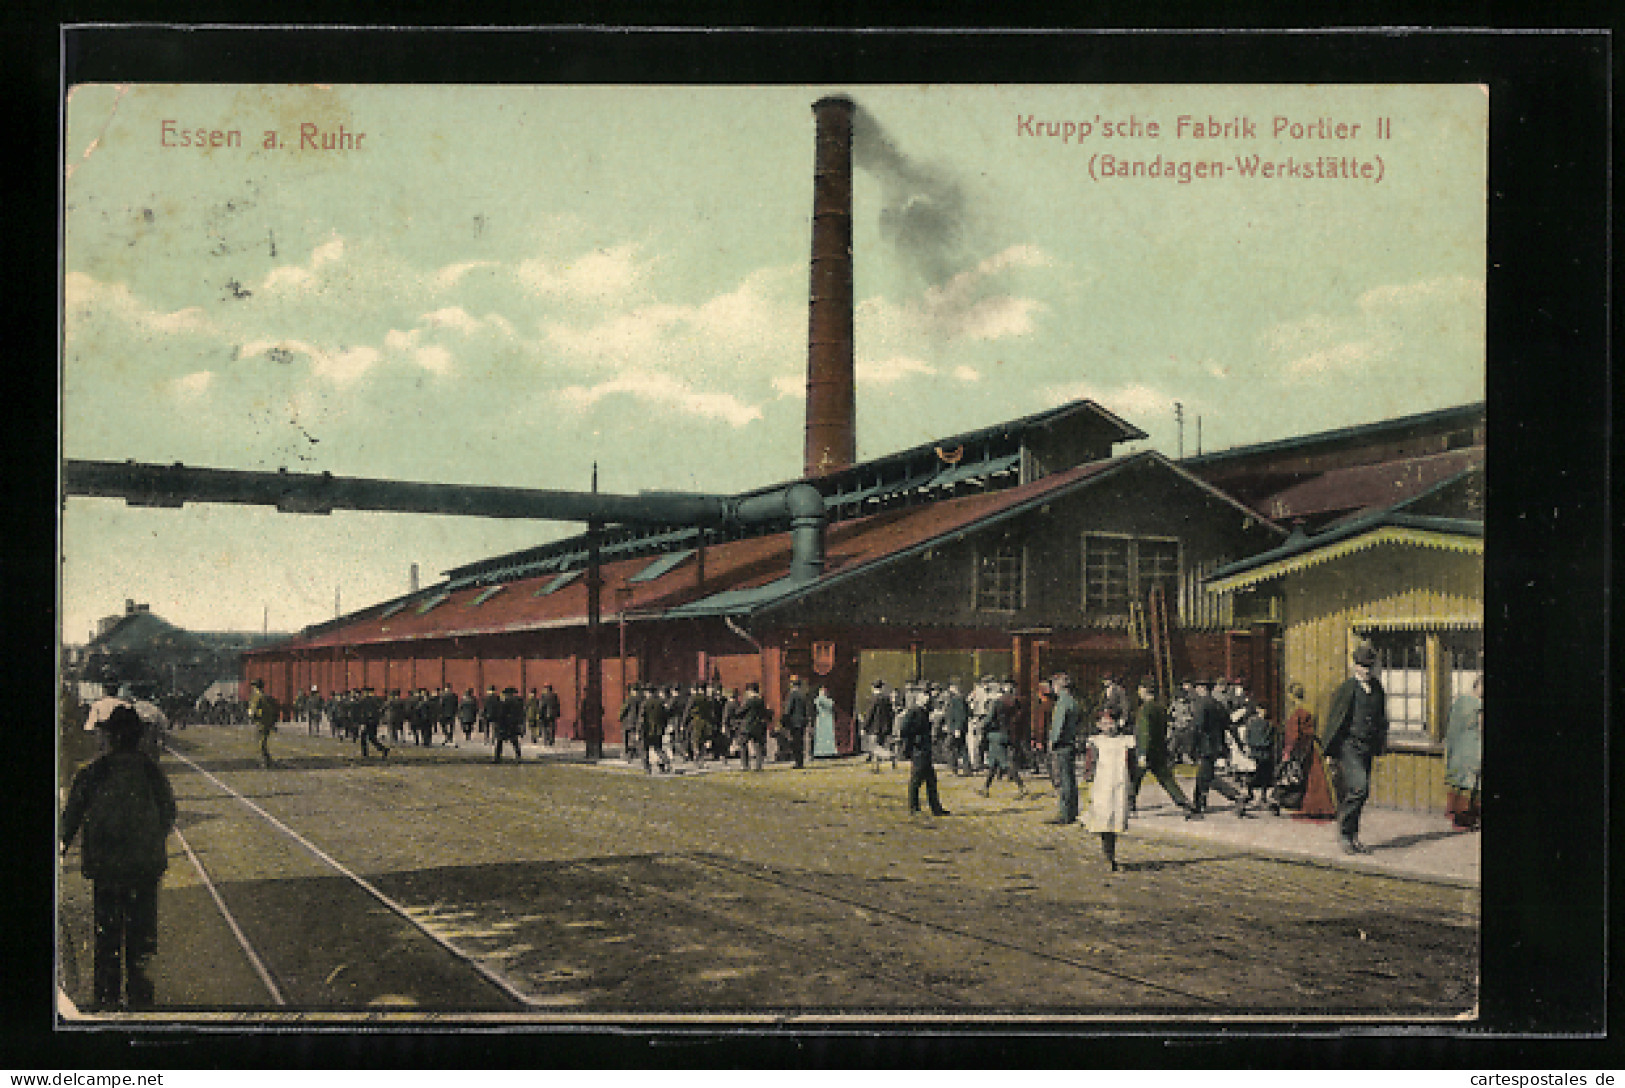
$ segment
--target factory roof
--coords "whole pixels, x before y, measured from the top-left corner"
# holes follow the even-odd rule
[[[775,607],[915,553],[961,533],[993,525],[1116,476],[1135,465],[1171,474],[1211,499],[1256,517],[1252,512],[1152,450],[1128,456],[1079,465],[1013,488],[895,509],[835,523],[826,530],[824,573],[816,579],[793,581],[787,578],[791,548],[788,532],[728,541],[662,560],[644,556],[603,562],[602,616],[607,621],[748,614]],[[587,580],[548,572],[525,575],[498,585],[435,586],[342,621],[311,629],[281,648],[299,650],[576,627],[585,622]]]
[[[1015,485],[1021,473],[1021,447],[1028,436],[1059,427],[1083,428],[1115,443],[1146,438],[1146,434],[1093,401],[1082,399],[1029,415],[903,449],[808,481],[823,493],[831,522],[870,515],[886,507],[936,501],[969,493]],[[477,561],[446,572],[452,585],[480,584],[543,572],[558,572],[582,565],[586,559],[584,535],[576,535],[537,546]],[[701,541],[701,532],[688,526],[668,529],[610,528],[603,540],[604,559],[657,554],[676,548],[692,548]],[[737,494],[741,499],[778,490],[795,481],[781,481]]]
[[[1356,446],[1411,432],[1430,432],[1469,426],[1484,420],[1487,402],[1479,401],[1468,404],[1263,442],[1238,446],[1183,458],[1179,463],[1197,472],[1239,461],[1288,453],[1302,453],[1318,448]]]
[[[1383,509],[1416,497],[1483,465],[1486,450],[1480,446],[1397,460],[1332,469],[1267,496],[1256,504],[1256,509],[1273,520],[1284,521]]]

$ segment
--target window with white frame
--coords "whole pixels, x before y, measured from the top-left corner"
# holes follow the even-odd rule
[[[1425,635],[1422,631],[1408,630],[1372,632],[1367,636],[1377,654],[1376,676],[1385,693],[1390,732],[1425,735],[1427,731],[1429,698]]]
[[[1024,550],[1019,542],[1006,540],[978,549],[976,560],[975,607],[982,611],[1017,611],[1023,607],[1023,570]]]
[[[1446,653],[1451,686],[1451,699],[1473,694],[1474,683],[1483,672],[1483,630],[1448,631],[1442,638],[1443,646]]]
[[[1128,613],[1130,601],[1142,601],[1154,584],[1163,584],[1171,602],[1176,601],[1180,566],[1180,547],[1177,538],[1145,537],[1104,533],[1086,533],[1083,537],[1082,557],[1083,573],[1083,607],[1086,612],[1111,615]]]

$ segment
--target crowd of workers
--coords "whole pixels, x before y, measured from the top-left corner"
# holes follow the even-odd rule
[[[922,792],[932,814],[945,817],[935,767],[945,763],[952,775],[981,777],[976,792],[985,797],[1001,777],[1027,796],[1022,772],[1045,762],[1057,806],[1051,824],[1073,824],[1079,817],[1078,769],[1092,783],[1085,827],[1099,836],[1104,858],[1115,872],[1117,837],[1127,829],[1145,778],[1153,777],[1188,819],[1204,819],[1211,790],[1229,798],[1242,819],[1260,809],[1335,821],[1339,845],[1347,853],[1367,852],[1357,835],[1373,760],[1386,748],[1388,720],[1373,649],[1364,645],[1353,651],[1351,676],[1333,693],[1326,723],[1319,730],[1298,684],[1288,686],[1293,708],[1280,728],[1240,682],[1191,679],[1164,705],[1151,678],[1140,680],[1133,696],[1110,674],[1093,695],[1081,694],[1064,672],[1039,685],[1037,707],[1027,707],[1010,680],[986,677],[963,692],[958,681],[892,687],[877,681],[853,723],[861,734],[864,761],[873,773],[908,762],[907,809],[919,812]],[[149,1008],[155,999],[147,965],[156,949],[157,890],[166,862],[165,842],[176,821],[175,799],[158,762],[163,732],[186,724],[167,715],[147,687],[126,690],[109,680],[100,699],[86,706],[63,689],[63,735],[99,740],[99,756],[78,766],[64,800],[62,854],[80,837],[82,872],[92,881],[95,937],[94,1004],[101,1008]],[[284,710],[256,679],[240,717],[255,726],[263,764],[275,766],[268,742],[279,721],[290,716],[316,735],[322,728],[381,754],[410,737],[419,746],[492,743],[496,763],[510,745],[517,762],[522,737],[550,746],[555,743],[561,703],[549,684],[523,697],[515,688],[455,691],[347,691],[325,699],[313,688]],[[646,773],[669,773],[679,757],[701,767],[710,758],[760,772],[775,718],[777,747],[800,767],[810,755],[834,755],[836,707],[826,688],[813,694],[794,676],[780,713],[770,711],[757,685],[633,685],[620,712],[627,761],[641,760]],[[1458,831],[1478,828],[1484,691],[1481,678],[1451,705],[1445,740],[1449,816]],[[1188,798],[1172,773],[1181,758],[1196,762],[1195,784]]]

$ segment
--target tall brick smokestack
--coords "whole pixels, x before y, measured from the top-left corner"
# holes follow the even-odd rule
[[[852,243],[852,138],[854,103],[845,97],[826,97],[813,104],[816,121],[814,195],[811,248],[808,361],[804,461],[804,477],[824,476],[851,466],[856,460],[855,429]]]

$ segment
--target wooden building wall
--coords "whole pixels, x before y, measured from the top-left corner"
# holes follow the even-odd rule
[[[1402,629],[1426,632],[1483,626],[1483,566],[1478,556],[1410,546],[1381,545],[1286,576],[1278,587],[1283,625],[1285,679],[1303,683],[1309,703],[1323,723],[1334,690],[1350,673],[1349,655],[1365,631]],[[1442,810],[1444,803],[1443,759],[1437,743],[1396,744],[1394,751],[1379,759],[1373,772],[1372,803],[1425,810]],[[1428,708],[1430,737],[1439,738],[1449,701],[1437,653],[1430,653],[1432,699]]]
[[[1183,571],[1249,555],[1279,543],[1280,535],[1152,461],[1123,470],[1120,475],[1013,520],[966,532],[950,542],[835,585],[808,599],[773,611],[775,624],[808,625],[835,615],[852,624],[1017,630],[1040,627],[1127,627],[1127,615],[1084,611],[1083,540],[1085,532],[1179,539]],[[976,607],[977,555],[1006,541],[1023,546],[1023,600],[1016,610],[995,610]],[[1229,611],[1216,605],[1200,611],[1201,625],[1228,623]]]

